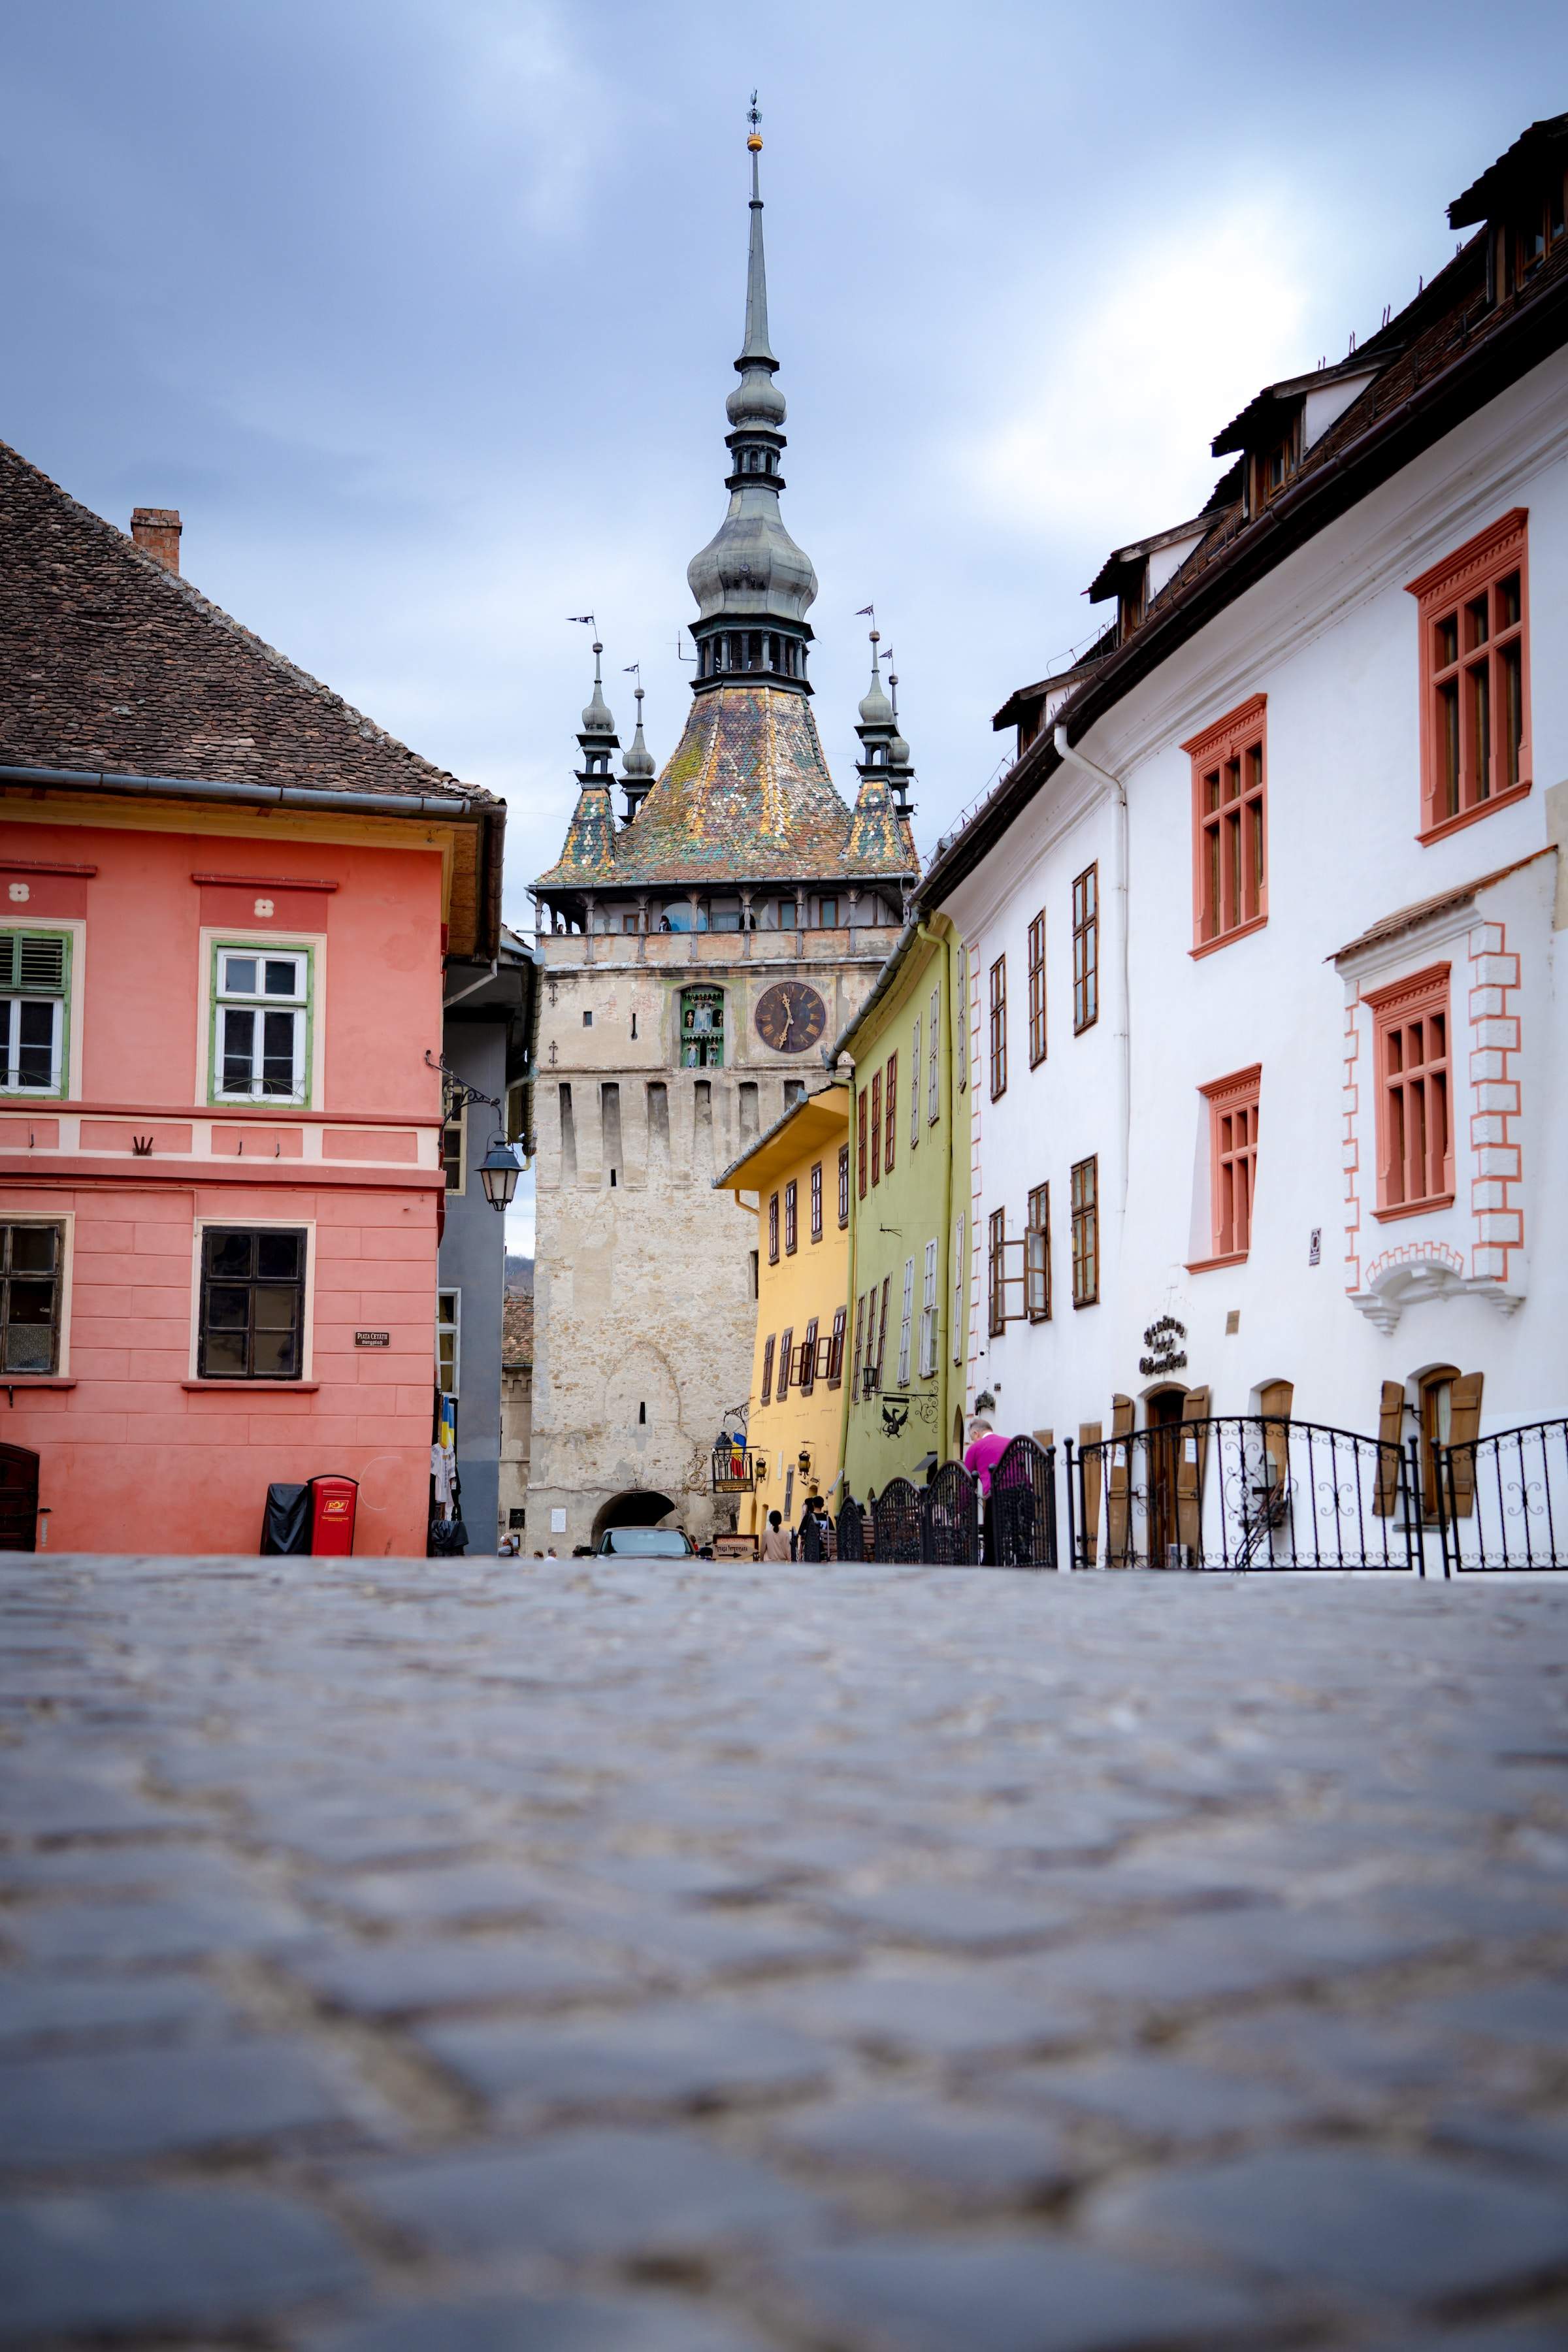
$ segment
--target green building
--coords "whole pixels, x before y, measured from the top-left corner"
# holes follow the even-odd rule
[[[933,912],[908,924],[866,1004],[837,1042],[831,1063],[850,1087],[851,1211],[845,1396],[845,1486],[861,1503],[898,1474],[922,1479],[929,1462],[962,1453],[970,1265],[967,1218],[970,1171],[967,1066],[961,1015],[961,941],[947,917]],[[872,687],[860,706],[861,771],[888,772],[898,789],[908,776],[909,751],[879,676],[874,631]]]

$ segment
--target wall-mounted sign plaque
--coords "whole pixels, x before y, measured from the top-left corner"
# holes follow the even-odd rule
[[[354,1335],[354,1345],[358,1348],[387,1348],[390,1344],[390,1333],[386,1331],[357,1330]]]

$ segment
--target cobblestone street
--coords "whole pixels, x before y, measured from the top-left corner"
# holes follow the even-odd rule
[[[1542,2352],[1568,2341],[1568,1592],[1542,1585],[1014,1575],[509,1562],[105,1561],[13,1558],[5,1566],[0,2011],[0,2341],[320,2352],[1108,2352],[1237,2344]]]

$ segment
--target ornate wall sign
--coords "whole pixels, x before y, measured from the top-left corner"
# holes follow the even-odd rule
[[[1143,1341],[1147,1353],[1140,1359],[1140,1372],[1146,1377],[1161,1376],[1185,1368],[1187,1357],[1182,1345],[1186,1337],[1185,1327],[1173,1318],[1166,1316],[1159,1318],[1143,1331]]]

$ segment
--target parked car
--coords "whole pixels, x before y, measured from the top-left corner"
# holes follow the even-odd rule
[[[610,1555],[639,1559],[682,1558],[693,1556],[695,1548],[680,1528],[633,1526],[605,1529],[597,1548],[598,1556]]]

